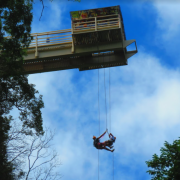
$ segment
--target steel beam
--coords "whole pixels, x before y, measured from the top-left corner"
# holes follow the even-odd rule
[[[126,41],[121,41],[104,43],[100,43],[95,45],[79,46],[74,46],[74,54],[72,51],[72,44],[70,43],[62,45],[53,45],[42,47],[38,47],[38,58],[35,57],[36,49],[32,48],[28,49],[28,54],[25,58],[24,68],[26,74],[40,73],[44,72],[61,70],[77,68],[81,71],[86,70],[116,66],[127,65],[127,59],[136,53],[137,53],[137,49],[133,51],[127,51],[125,48],[136,40],[128,40]],[[113,51],[113,54],[103,53],[99,52],[106,52],[108,51]]]
[[[110,67],[115,66],[127,65],[127,61],[124,55],[123,56],[123,52],[119,53],[106,55],[93,56],[89,57],[88,56],[73,58],[68,57],[66,58],[53,57],[53,58],[46,59],[32,62],[33,61],[25,62],[24,65],[25,74],[30,74],[46,72],[51,71],[63,70],[70,69],[79,68],[80,71],[84,70],[88,70],[93,69]]]

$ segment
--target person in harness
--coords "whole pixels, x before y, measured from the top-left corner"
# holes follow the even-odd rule
[[[101,143],[100,140],[100,138],[104,136],[107,131],[107,129],[104,133],[97,138],[95,137],[97,136],[93,136],[94,143],[93,141],[94,148],[95,147],[98,149],[105,149],[105,150],[113,152],[114,150],[113,148],[112,150],[110,149],[114,146],[111,145],[115,142],[115,138],[111,133],[109,134],[110,140],[105,141]],[[114,137],[113,141],[112,138],[112,137]],[[107,146],[110,148],[105,147]]]
[[[110,139],[106,141],[105,141],[107,145],[108,146],[112,148],[115,146],[112,146],[116,139],[117,138],[110,133],[109,136]]]

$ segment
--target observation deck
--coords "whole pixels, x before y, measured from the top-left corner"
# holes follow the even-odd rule
[[[127,59],[137,53],[137,48],[135,40],[126,40],[125,32],[124,27],[122,15],[119,6],[113,6],[104,8],[70,12],[71,18],[71,29],[60,30],[56,31],[52,31],[41,33],[35,33],[31,34],[33,38],[32,42],[27,50],[27,54],[24,65],[25,73],[29,74],[68,69],[78,68],[80,71],[117,66],[127,65]],[[135,50],[131,51],[127,51],[126,47],[133,43],[135,44]]]

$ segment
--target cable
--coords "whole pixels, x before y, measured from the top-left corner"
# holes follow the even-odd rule
[[[99,118],[99,136],[100,134],[100,112],[99,99],[99,68],[98,70],[98,104]],[[99,148],[98,150],[98,180],[99,180]],[[99,60],[99,57],[98,58]]]
[[[106,89],[105,76],[105,67],[104,69],[104,84],[105,98],[105,104],[106,118],[106,131],[107,129],[107,110],[106,97]],[[103,63],[104,61],[104,54],[103,56]]]
[[[110,133],[111,131],[111,92],[110,88],[111,84],[110,78],[111,80],[110,73],[110,67],[109,69],[109,119],[110,123],[109,121],[110,127]],[[106,119],[106,131],[107,129],[107,110],[106,95],[106,88],[105,73],[105,67],[104,69],[104,83],[105,99],[105,103]],[[98,70],[98,103],[99,119],[99,135],[100,133],[100,111],[99,96],[99,68]],[[113,175],[113,180],[114,180],[114,153],[113,151],[112,157],[113,169],[112,167]],[[99,180],[99,149],[98,151],[98,180]],[[104,54],[103,56],[103,64],[104,62]],[[98,62],[99,60],[99,55],[98,57]]]
[[[100,134],[100,111],[99,98],[99,68],[98,70],[98,105],[99,119],[99,136]],[[99,58],[98,57],[98,59],[99,59]]]
[[[111,79],[110,74],[110,67],[109,70],[109,122],[110,120],[109,124],[110,128],[110,133],[111,131],[111,90],[110,85],[111,87],[110,81],[110,77]]]
[[[98,180],[99,180],[99,148],[98,150]]]
[[[111,81],[110,70],[110,66],[109,69],[109,119],[110,133],[111,131]],[[112,162],[113,168],[112,166],[113,180],[114,180],[114,153],[113,151],[112,158]],[[110,55],[109,57],[109,63],[110,61]]]
[[[114,151],[113,153],[113,180],[114,180]]]
[[[99,137],[100,135],[100,110],[99,97],[99,68],[98,70],[98,105],[99,119]],[[98,180],[99,180],[99,148],[98,150]],[[98,63],[99,61],[99,52],[98,54]],[[98,50],[98,45],[97,48]]]

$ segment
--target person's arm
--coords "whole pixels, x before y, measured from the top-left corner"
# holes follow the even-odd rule
[[[109,139],[111,135],[112,136],[111,132],[109,135]]]
[[[106,131],[102,134],[102,135],[97,138],[99,139],[103,136],[105,135]]]

